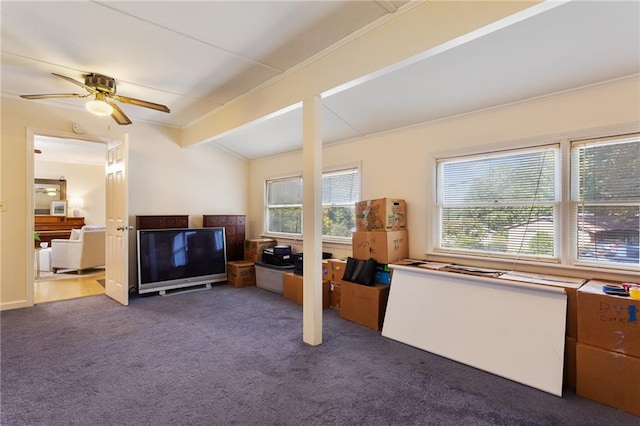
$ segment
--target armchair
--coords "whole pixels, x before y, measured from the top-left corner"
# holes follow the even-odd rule
[[[78,274],[82,274],[84,269],[105,265],[105,254],[106,250],[105,241],[106,230],[105,227],[90,226],[86,225],[79,230],[73,230],[69,239],[53,239],[51,242],[51,267],[54,273],[62,269],[68,269],[77,270]]]

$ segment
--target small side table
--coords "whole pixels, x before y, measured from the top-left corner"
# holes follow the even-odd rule
[[[40,278],[40,271],[51,271],[51,256],[52,248],[35,248],[34,252],[35,256],[34,262],[35,268],[35,278],[38,279]]]
[[[45,271],[50,272],[51,270],[51,261],[52,249],[50,248],[41,248],[39,251],[39,270],[41,271]]]

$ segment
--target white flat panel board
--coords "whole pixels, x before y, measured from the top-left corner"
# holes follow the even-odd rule
[[[393,277],[382,332],[383,336],[448,358],[547,392],[558,396],[562,396],[566,308],[566,295],[563,289],[533,284],[507,283],[497,279],[393,265]]]

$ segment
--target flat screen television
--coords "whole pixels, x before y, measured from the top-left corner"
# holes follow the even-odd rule
[[[166,290],[212,283],[227,280],[226,262],[225,229],[220,226],[210,228],[164,229],[137,230],[138,291],[139,294],[154,292],[159,292],[163,295]]]

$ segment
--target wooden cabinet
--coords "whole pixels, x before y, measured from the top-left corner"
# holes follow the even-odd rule
[[[34,231],[40,233],[40,242],[35,243],[37,247],[41,241],[44,242],[50,243],[52,239],[69,239],[72,229],[81,229],[85,224],[83,217],[68,217],[62,216],[36,215],[34,221]]]
[[[189,224],[188,215],[140,215],[136,217],[136,230],[151,229],[183,228],[188,228]]]
[[[244,250],[245,230],[246,216],[242,215],[203,215],[203,227],[225,227],[227,258],[228,261],[244,260]]]

